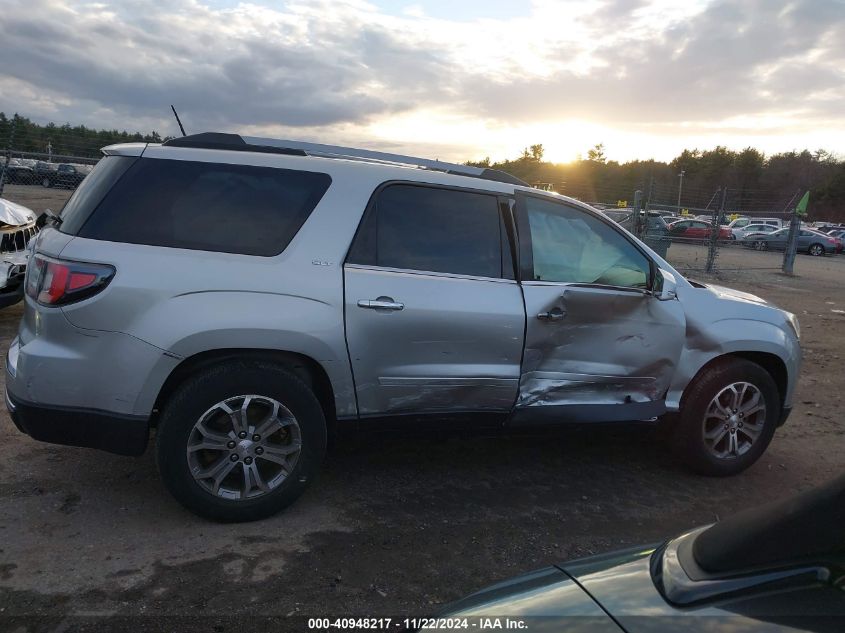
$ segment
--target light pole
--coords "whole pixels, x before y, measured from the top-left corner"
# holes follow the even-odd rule
[[[682,193],[683,179],[685,174],[685,170],[681,170],[679,174],[679,185],[678,200],[677,204],[678,212],[680,212],[681,204],[681,197]]]

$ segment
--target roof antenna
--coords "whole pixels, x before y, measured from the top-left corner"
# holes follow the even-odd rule
[[[176,119],[183,136],[183,137],[187,136],[185,130],[177,113],[174,106],[171,103],[171,108]]]

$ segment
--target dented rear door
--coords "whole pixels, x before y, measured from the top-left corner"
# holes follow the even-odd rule
[[[660,301],[650,293],[655,267],[642,249],[607,219],[586,210],[546,197],[519,194],[516,207],[520,239],[520,266],[527,317],[525,346],[514,422],[519,423],[552,417],[561,421],[612,421],[649,419],[665,412],[664,400],[684,344],[685,322],[683,309],[677,300]]]
[[[502,213],[502,202],[496,195],[485,192],[411,183],[388,183],[376,191],[359,228],[344,267],[346,336],[355,383],[359,413],[361,417],[413,414],[510,411],[517,396],[525,321],[524,309]]]

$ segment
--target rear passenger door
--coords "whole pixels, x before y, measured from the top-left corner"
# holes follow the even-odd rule
[[[487,192],[405,183],[388,183],[376,191],[360,225],[344,267],[346,329],[360,416],[376,416],[406,413],[432,413],[486,411],[509,411],[518,391],[525,319],[521,292],[515,279],[510,230],[505,224],[507,201]]]

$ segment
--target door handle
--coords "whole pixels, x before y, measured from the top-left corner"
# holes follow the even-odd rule
[[[553,310],[545,312],[541,312],[537,314],[537,318],[541,320],[555,321],[559,321],[565,318],[566,314],[564,311],[559,308],[554,308]]]
[[[378,299],[372,300],[360,300],[356,303],[359,307],[369,309],[399,311],[404,309],[404,304],[400,302],[396,302],[387,297],[379,297]]]

